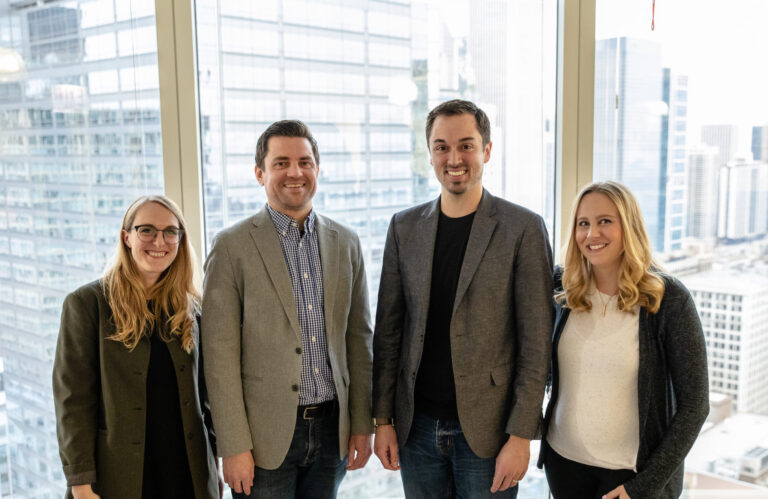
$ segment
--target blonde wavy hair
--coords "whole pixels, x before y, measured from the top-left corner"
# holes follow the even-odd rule
[[[160,195],[138,197],[125,212],[113,262],[106,268],[103,279],[106,298],[111,308],[116,331],[109,339],[121,342],[131,351],[135,348],[143,337],[151,333],[161,318],[167,321],[168,328],[159,328],[160,337],[167,342],[178,338],[183,349],[188,353],[193,350],[196,340],[193,336],[193,328],[200,301],[200,280],[195,252],[186,236],[186,225],[180,210],[171,199]],[[123,232],[132,230],[137,211],[147,203],[157,203],[169,210],[177,219],[181,228],[185,231],[181,236],[177,256],[152,287],[146,290],[130,250],[123,240]]]
[[[564,257],[562,280],[563,290],[555,295],[555,300],[575,311],[591,311],[592,304],[586,296],[589,292],[593,278],[591,265],[581,252],[575,239],[577,214],[580,203],[587,194],[600,193],[608,197],[617,208],[622,230],[623,253],[619,271],[618,309],[631,313],[636,304],[655,314],[660,306],[665,288],[661,267],[652,259],[652,252],[639,205],[636,199],[626,186],[614,181],[606,181],[593,183],[585,186],[577,196],[572,207],[570,233],[563,253]]]

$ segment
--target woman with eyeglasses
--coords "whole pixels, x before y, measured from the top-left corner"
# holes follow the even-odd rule
[[[680,281],[662,272],[654,260],[638,202],[624,185],[608,181],[587,185],[576,198],[570,222],[571,232],[565,251],[565,264],[555,272],[556,318],[553,339],[551,397],[545,416],[539,466],[543,464],[554,499],[622,499],[679,498],[683,488],[683,460],[693,444],[708,413],[708,385],[705,343],[699,318],[690,293]]]
[[[184,236],[185,224],[177,204],[163,196],[142,196],[125,213],[115,258],[101,279],[84,286],[69,294],[64,301],[53,373],[53,386],[60,454],[67,483],[67,498],[176,498],[183,499],[220,497],[222,481],[217,480],[213,434],[203,376],[198,321],[200,295],[193,248]]]

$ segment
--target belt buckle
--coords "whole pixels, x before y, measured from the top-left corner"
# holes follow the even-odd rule
[[[303,414],[302,418],[306,420],[315,418],[315,416],[307,416],[308,411],[315,410],[319,407],[315,405],[313,406],[308,406],[304,408]]]

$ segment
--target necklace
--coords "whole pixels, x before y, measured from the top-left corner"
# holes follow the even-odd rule
[[[602,316],[605,317],[607,312],[607,307],[610,303],[613,297],[611,295],[606,302],[605,300],[604,302],[602,294],[596,287],[595,289],[596,293],[600,301],[603,306],[602,311]]]

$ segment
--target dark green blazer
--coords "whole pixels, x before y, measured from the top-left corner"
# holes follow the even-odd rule
[[[68,487],[66,497],[71,497],[71,486],[90,483],[102,498],[140,498],[142,494],[143,461],[145,452],[146,383],[150,352],[150,341],[144,337],[131,353],[122,343],[107,338],[114,333],[111,310],[104,295],[101,281],[95,281],[80,288],[67,296],[64,302],[53,371],[53,388],[60,455]],[[218,497],[218,485],[209,431],[210,425],[206,426],[203,410],[208,408],[206,398],[200,396],[198,361],[199,347],[187,354],[175,340],[168,345],[177,378],[183,429],[186,439],[188,459],[196,497],[200,499]],[[195,324],[196,345],[200,345],[198,331]]]

